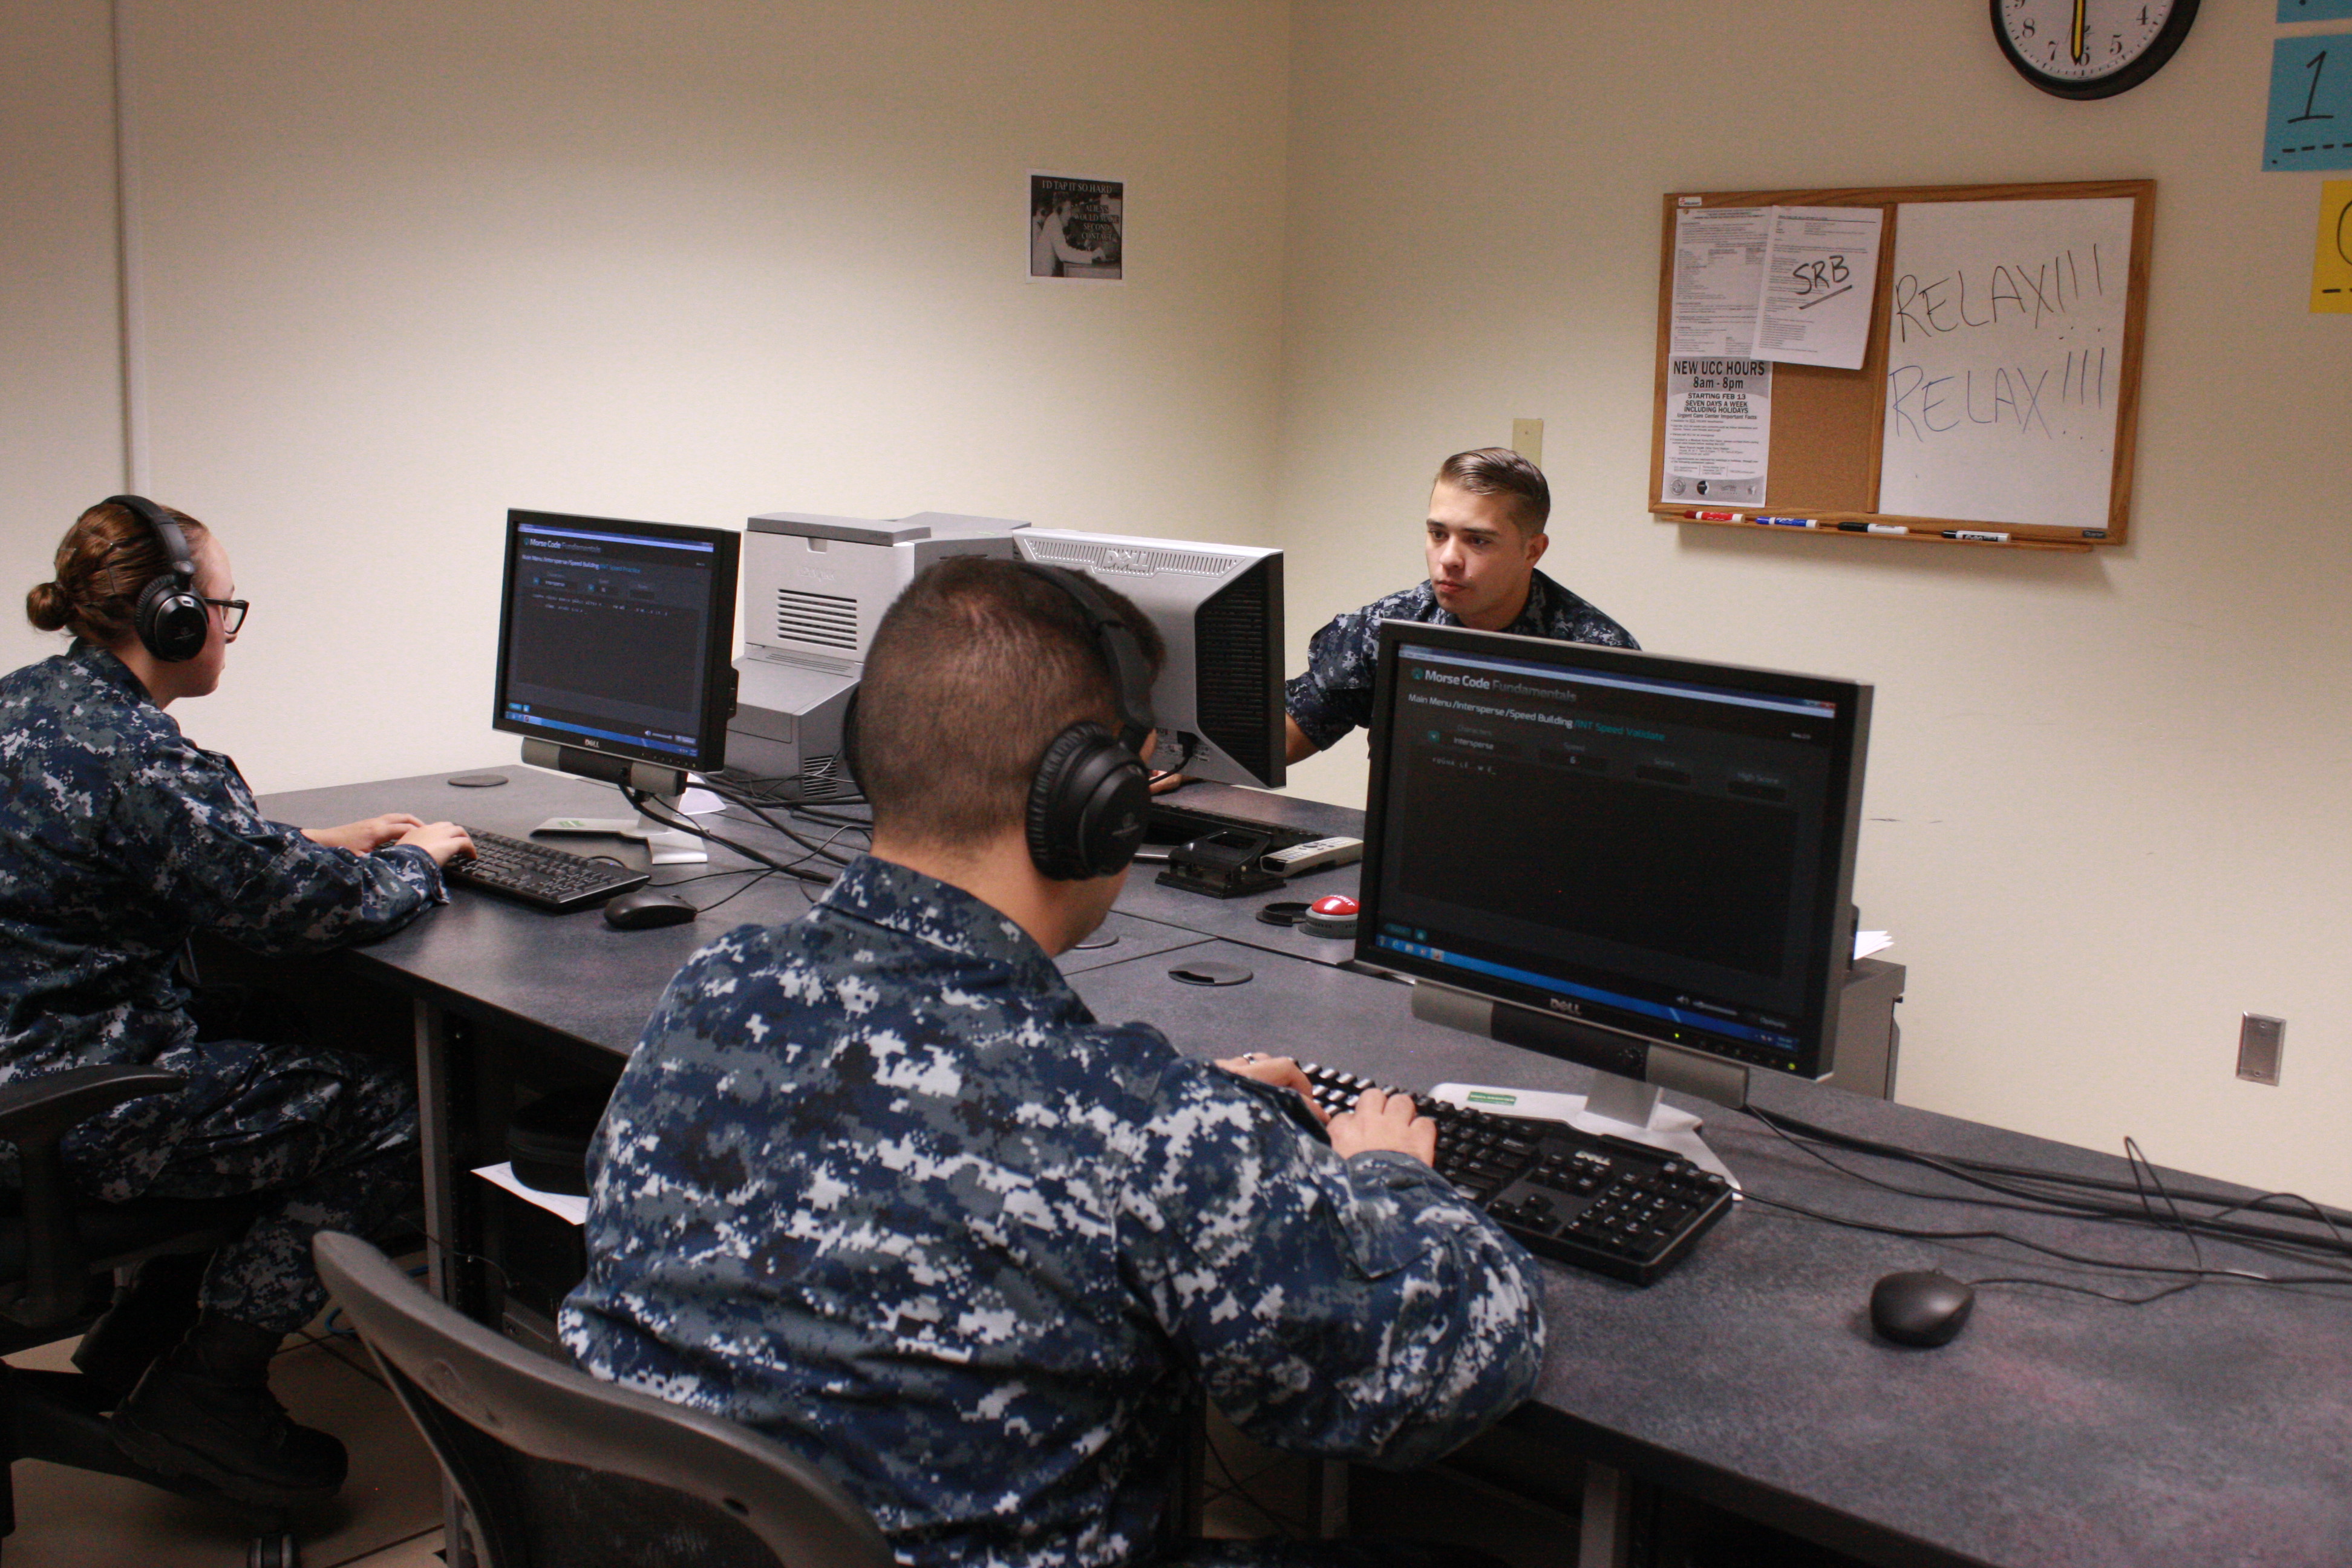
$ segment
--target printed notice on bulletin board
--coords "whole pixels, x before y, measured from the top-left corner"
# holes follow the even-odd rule
[[[1662,500],[1673,501],[1737,502],[1751,507],[1765,500],[1770,435],[1771,364],[1756,359],[1675,357],[1668,361]]]

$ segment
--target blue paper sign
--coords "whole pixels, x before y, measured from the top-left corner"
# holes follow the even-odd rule
[[[2277,20],[2281,23],[2352,18],[2352,0],[2278,0]]]
[[[2262,168],[2267,171],[2333,171],[2352,169],[2352,33],[2280,38],[2274,44],[2273,79]]]

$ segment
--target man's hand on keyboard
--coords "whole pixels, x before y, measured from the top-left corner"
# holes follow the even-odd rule
[[[1405,1153],[1434,1167],[1438,1130],[1434,1122],[1420,1116],[1410,1095],[1368,1089],[1360,1096],[1353,1110],[1331,1118],[1328,1127],[1333,1149],[1344,1157],[1369,1151],[1384,1150]]]
[[[465,828],[454,823],[445,821],[432,824],[420,824],[401,835],[398,843],[416,845],[425,849],[438,866],[446,866],[453,856],[461,854],[471,855],[475,848]]]
[[[304,836],[316,843],[363,855],[399,840],[405,832],[423,826],[421,819],[407,813],[390,813],[334,827],[303,830]]]
[[[1290,1089],[1297,1093],[1318,1121],[1328,1123],[1329,1118],[1314,1098],[1313,1085],[1293,1058],[1271,1057],[1249,1053],[1239,1058],[1221,1059],[1215,1064],[1229,1072],[1276,1087]]]

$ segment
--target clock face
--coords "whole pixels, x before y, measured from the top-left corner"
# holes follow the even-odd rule
[[[2175,53],[2195,16],[2198,0],[1990,0],[1994,31],[2011,64],[2035,86],[2059,96],[2079,99],[2105,97],[2122,92],[2152,76]]]

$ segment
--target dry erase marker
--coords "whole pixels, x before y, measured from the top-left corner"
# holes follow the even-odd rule
[[[1972,542],[2007,543],[2011,536],[2006,532],[1960,530],[1957,531],[1944,531],[1941,535],[1944,539]]]
[[[1855,521],[1843,521],[1836,525],[1840,531],[1852,532],[1895,535],[1906,535],[1909,531],[1906,526]]]
[[[1756,523],[1769,526],[1817,529],[1822,525],[1816,520],[1792,516],[1781,516],[1757,514],[1749,520]]]
[[[1720,510],[1686,510],[1679,514],[1684,520],[1716,521],[1741,521],[1741,513],[1735,511]]]

